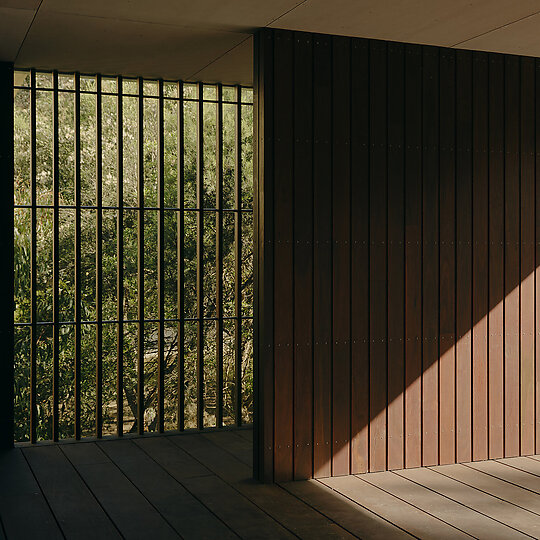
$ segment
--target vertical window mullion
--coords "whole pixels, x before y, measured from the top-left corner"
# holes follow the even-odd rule
[[[36,120],[36,74],[33,69],[30,76],[31,80],[31,90],[30,88],[31,102],[30,116],[31,130],[31,288],[30,292],[31,296],[31,340],[30,363],[30,442],[35,443],[37,439],[37,411],[36,396],[37,325],[37,222],[37,190],[36,185],[37,181],[36,158],[36,137],[37,133]]]
[[[178,96],[179,96],[177,116],[177,143],[178,147],[177,152],[177,204],[178,208],[177,221],[177,315],[179,320],[177,330],[177,346],[178,354],[177,358],[178,366],[178,385],[177,424],[178,430],[183,431],[185,423],[184,407],[185,393],[184,346],[185,331],[184,284],[184,167],[184,117],[183,82],[178,82]]]
[[[59,350],[60,345],[59,340],[59,238],[59,128],[58,124],[59,120],[58,99],[58,74],[55,70],[53,73],[53,112],[53,184],[53,440],[58,442],[59,434]]]
[[[223,423],[223,249],[222,245],[223,241],[223,133],[223,98],[222,85],[218,83],[217,90],[216,135],[216,171],[217,175],[216,196],[216,304],[216,378],[217,407],[216,416],[216,427],[222,427]]]
[[[137,127],[138,137],[138,246],[138,274],[137,278],[138,290],[138,324],[137,347],[137,426],[139,435],[144,432],[144,410],[145,406],[144,401],[144,203],[144,133],[143,129],[144,125],[144,103],[143,92],[144,88],[142,79],[138,79],[138,123]]]
[[[102,438],[102,385],[103,381],[102,370],[103,348],[103,327],[102,322],[103,312],[102,308],[103,286],[102,261],[103,255],[102,232],[103,232],[102,221],[103,217],[102,178],[102,111],[101,76],[97,74],[96,81],[97,89],[96,102],[96,207],[96,296],[96,437]]]
[[[203,285],[203,260],[204,208],[204,139],[203,141],[204,126],[203,83],[198,83],[197,120],[197,320],[197,429],[203,429],[204,391],[204,318],[203,302],[204,298]]]
[[[75,275],[75,381],[75,439],[80,439],[81,435],[81,156],[80,123],[81,96],[80,91],[80,73],[75,73],[75,131],[74,135],[75,139],[75,267],[74,271]]]
[[[242,425],[242,321],[241,317],[242,311],[242,294],[241,290],[242,268],[241,260],[242,250],[241,228],[242,224],[241,201],[242,167],[241,138],[241,87],[237,85],[236,92],[235,147],[235,250],[235,400],[236,426]]]
[[[117,436],[123,436],[123,370],[124,328],[123,324],[124,316],[123,310],[124,292],[123,285],[124,275],[123,213],[124,199],[123,190],[123,117],[122,77],[117,77],[117,89],[118,93],[117,102],[117,206],[118,208],[117,221],[117,304],[116,308],[118,325],[117,328],[117,379],[116,383],[117,401]]]
[[[158,285],[158,371],[158,428],[159,432],[164,432],[164,386],[165,360],[164,356],[165,338],[165,322],[164,301],[165,291],[164,282],[165,278],[164,271],[164,207],[165,203],[164,154],[164,113],[163,80],[159,80],[158,112],[158,209]]]

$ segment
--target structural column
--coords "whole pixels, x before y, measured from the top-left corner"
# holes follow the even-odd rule
[[[0,449],[10,448],[13,444],[13,384],[14,362],[13,355],[14,351],[13,342],[13,288],[14,256],[13,233],[13,185],[14,173],[13,150],[13,63],[0,63],[0,232],[0,250],[3,260],[0,266],[0,416]]]

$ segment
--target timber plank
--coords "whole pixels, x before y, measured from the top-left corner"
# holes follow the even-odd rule
[[[535,165],[536,169],[535,180],[535,267],[534,271],[535,287],[535,367],[536,374],[535,379],[535,391],[536,395],[535,414],[536,421],[535,428],[535,453],[540,453],[540,268],[536,265],[540,265],[540,92],[537,91],[540,89],[540,59],[535,59],[535,84],[536,88],[535,97]]]
[[[387,465],[389,469],[398,469],[404,467],[404,457],[403,453],[404,443],[403,433],[404,429],[404,257],[404,135],[403,127],[404,117],[404,45],[388,43],[388,208],[388,377],[387,436],[388,452]],[[354,470],[354,473],[365,472]]]
[[[232,430],[231,432],[240,437],[248,441],[253,443],[253,429],[239,429],[237,430]]]
[[[62,534],[42,492],[31,470],[20,449],[14,449],[0,453],[0,519],[7,538],[17,539],[36,538],[40,536],[47,538],[62,538]]]
[[[455,263],[455,183],[455,51],[441,51],[440,78],[440,176],[439,180],[440,208],[440,265],[439,276],[440,298],[439,330],[440,334],[439,365],[440,386],[439,399],[439,455],[440,463],[455,463],[455,373],[456,351],[455,328],[455,276],[456,272]]]
[[[540,461],[533,459],[529,457],[515,457],[511,459],[507,458],[500,459],[498,461],[507,465],[534,475],[540,477]]]
[[[436,538],[443,539],[468,538],[469,536],[398,498],[363,480],[361,476],[349,476],[347,477],[323,479],[321,482],[354,501],[358,504],[418,538]]]
[[[336,527],[327,519],[276,485],[262,485],[252,480],[251,468],[239,461],[227,452],[202,436],[192,436],[188,437],[170,437],[175,443],[208,466],[216,475],[229,484],[241,494],[288,530],[302,537],[309,538],[315,535],[336,534]]]
[[[426,475],[433,474],[440,476],[434,481],[436,486],[431,488],[447,496],[512,528],[526,535],[530,535],[537,539],[540,532],[540,521],[537,515],[519,508],[512,504],[481,491],[477,488],[463,482],[456,477],[472,478],[468,470],[462,471],[463,465],[458,464],[435,467],[422,473]]]
[[[294,394],[293,381],[294,377],[293,354],[294,337],[293,332],[293,265],[294,261],[293,252],[293,150],[294,146],[293,125],[293,32],[277,30],[274,35],[274,100],[277,105],[274,109],[275,152],[274,157],[274,222],[275,245],[274,280],[274,342],[275,346],[274,361],[274,480],[279,481],[293,480],[293,408]]]
[[[509,537],[513,531],[507,527],[497,522],[455,502],[417,483],[413,474],[408,478],[402,477],[399,472],[395,473],[379,473],[372,475],[366,475],[363,479],[411,504],[425,512],[441,520],[462,532],[477,538],[486,537],[504,539]]]
[[[535,259],[535,131],[534,123],[535,103],[535,74],[533,58],[521,58],[521,113],[520,176],[521,186],[520,215],[521,219],[520,228],[520,419],[520,455],[530,455],[535,453],[535,297],[535,285],[534,281]]]
[[[377,471],[386,469],[387,462],[386,447],[387,431],[386,418],[387,396],[387,309],[387,257],[388,225],[387,148],[387,97],[386,93],[387,83],[387,43],[370,41],[370,140],[371,144],[370,163],[370,282],[370,355],[369,378],[370,408],[369,471]]]
[[[184,538],[236,538],[237,536],[231,531],[213,514],[178,482],[173,478],[134,442],[127,440],[100,442],[99,446],[124,474],[139,490],[176,531]]]
[[[180,450],[166,437],[151,437],[147,438],[134,439],[134,442],[161,464],[165,466],[169,471],[174,471],[174,477],[178,479],[195,478],[195,477],[212,475],[211,471],[187,453]]]
[[[184,479],[184,486],[195,496],[205,504],[219,519],[225,523],[242,538],[294,538],[294,536],[220,478],[214,475],[204,477]]]
[[[350,38],[334,37],[332,39],[332,76],[333,80],[332,105],[332,231],[333,235],[332,252],[332,432],[332,475],[350,474],[350,418],[351,412],[350,389],[350,342],[351,306],[350,285],[351,281],[350,264],[350,191],[351,187],[350,170]]]
[[[422,356],[422,283],[421,279],[422,271],[421,248],[422,232],[422,192],[421,157],[421,46],[405,45],[405,108],[407,112],[407,120],[405,127],[405,237],[406,244],[405,261],[405,326],[406,332],[405,355],[405,467],[417,467],[421,465],[422,438],[421,380]]]
[[[252,443],[242,438],[235,435],[234,432],[228,431],[222,431],[203,434],[203,437],[209,440],[216,445],[225,450],[247,466],[252,467]]]
[[[409,534],[372,512],[364,508],[338,492],[326,486],[321,481],[311,480],[302,482],[294,482],[282,484],[283,488],[340,525],[356,536],[368,540],[378,540],[412,538]]]
[[[351,206],[354,210],[351,214],[351,473],[367,472],[369,455],[369,337],[369,216],[369,110],[365,105],[369,98],[369,50],[367,40],[353,39],[351,54]]]
[[[312,157],[313,143],[312,75],[312,40],[310,34],[296,33],[294,37],[294,128],[295,132],[294,145],[294,326],[294,479],[310,478],[313,473],[313,394],[313,346],[313,206]]]
[[[111,520],[77,472],[58,446],[28,448],[23,451],[58,522],[64,535],[68,538],[93,539],[97,537],[110,538],[121,538],[119,533]]]
[[[472,360],[472,251],[471,247],[472,219],[472,158],[471,154],[472,136],[472,51],[456,51],[456,93],[457,109],[456,134],[456,205],[457,209],[456,222],[456,238],[457,242],[456,259],[456,396],[456,461],[470,461],[472,456],[472,390],[471,386]]]
[[[506,465],[497,461],[487,461],[483,462],[470,463],[469,466],[503,480],[516,485],[533,492],[540,494],[540,482],[537,477],[529,473]]]
[[[423,96],[422,163],[422,193],[423,197],[422,220],[423,239],[422,250],[422,338],[422,465],[438,464],[439,458],[439,337],[438,321],[439,317],[439,120],[439,50],[434,47],[424,47],[423,52]]]
[[[313,166],[314,178],[314,216],[318,216],[314,223],[314,290],[319,292],[314,296],[314,442],[314,477],[331,475],[332,431],[332,419],[331,415],[332,399],[331,381],[332,375],[332,327],[330,314],[332,310],[332,200],[331,183],[327,181],[332,175],[330,135],[331,128],[332,62],[330,36],[316,35],[314,39],[313,49],[314,59],[314,87],[313,91],[314,109],[317,113],[314,117],[314,162]]]
[[[441,466],[411,471],[400,471],[400,476],[413,479],[420,484],[473,510],[498,521],[502,524],[513,528],[511,538],[525,538],[526,533],[523,529],[532,530],[537,526],[530,522],[520,525],[515,516],[518,509],[514,506],[464,484],[443,474],[445,467],[452,467],[452,465],[439,465]]]
[[[513,504],[521,508],[540,515],[540,496],[527,490],[485,473],[467,465],[450,465],[444,471],[445,474],[463,483]]]
[[[520,231],[519,168],[520,164],[519,143],[519,84],[520,80],[519,59],[513,56],[505,56],[505,144],[506,148],[505,161],[505,270],[504,327],[505,334],[504,371],[504,381],[505,395],[504,399],[505,439],[504,457],[519,456],[520,432],[520,394],[519,390],[520,380],[520,338],[519,325],[520,313],[519,266],[520,254],[519,237]]]
[[[473,211],[472,288],[473,327],[472,332],[472,459],[477,460],[487,459],[488,455],[488,319],[488,214],[488,102],[486,98],[488,91],[488,58],[486,53],[475,52],[473,59],[473,173],[472,181]]]
[[[171,526],[156,510],[141,493],[99,447],[94,443],[64,445],[61,449],[71,462],[124,537],[133,538],[147,538],[149,530],[158,538],[178,538],[179,536]]]
[[[504,144],[504,63],[502,55],[490,55],[489,84],[489,127],[490,131],[489,178],[489,339],[488,351],[489,365],[488,371],[489,385],[489,458],[502,458],[504,454],[504,302]]]

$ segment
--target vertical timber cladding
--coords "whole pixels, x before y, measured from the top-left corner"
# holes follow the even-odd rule
[[[13,444],[13,416],[14,412],[13,397],[13,278],[14,265],[13,261],[14,255],[13,238],[14,218],[13,203],[13,174],[14,168],[13,159],[13,63],[0,63],[0,200],[2,207],[0,213],[0,229],[3,233],[0,237],[0,249],[4,256],[2,265],[0,265],[0,307],[0,341],[2,345],[2,351],[0,355],[0,449],[10,448]]]
[[[257,34],[255,58],[258,144],[257,213],[257,421],[256,475],[269,482],[540,453],[539,339],[540,275],[536,269],[540,229],[538,178],[540,111],[540,59],[278,30],[264,29]]]

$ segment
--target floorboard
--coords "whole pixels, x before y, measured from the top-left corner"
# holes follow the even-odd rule
[[[4,537],[19,539],[36,538],[41,535],[50,539],[62,538],[62,535],[51,510],[20,448],[0,454],[0,519],[2,523]]]
[[[512,458],[506,458],[498,460],[500,462],[506,465],[510,466],[528,473],[535,476],[540,477],[540,461],[535,460],[528,457],[516,457]]]
[[[97,499],[116,525],[124,537],[133,538],[148,538],[148,531],[152,531],[152,535],[158,538],[171,539],[179,537],[169,523],[164,519],[141,493],[95,443],[66,445],[61,448],[89,487]]]
[[[540,456],[534,456],[487,461],[274,484],[261,484],[252,479],[252,431],[244,429],[136,437],[29,445],[25,444],[0,455],[0,540],[125,538],[129,540],[148,538],[221,539],[278,539],[299,538],[308,540],[361,538],[366,540],[479,538],[489,540],[540,537]]]
[[[58,446],[30,447],[23,451],[38,482],[66,538],[88,539],[103,538],[120,538],[120,534],[92,492]]]
[[[428,469],[421,469],[413,471],[400,471],[400,475],[407,478],[415,477],[416,481],[438,493],[447,497],[467,507],[493,519],[509,527],[507,538],[523,538],[539,526],[526,513],[512,505],[468,486],[444,474],[445,465]]]
[[[177,532],[182,538],[187,539],[215,538],[217,536],[221,539],[229,539],[236,538],[235,534],[206,507],[146,453],[142,448],[130,440],[114,441],[99,443],[100,447],[122,472],[138,489]]]
[[[367,540],[379,540],[410,539],[414,537],[390,522],[352,501],[345,496],[335,491],[316,480],[308,480],[281,484],[285,489],[343,527],[352,534]]]
[[[445,474],[465,484],[503,500],[508,502],[520,508],[536,514],[540,517],[540,495],[531,492],[527,490],[494,477],[473,468],[462,465],[450,465],[445,470]]]
[[[204,436],[195,437],[171,437],[173,441],[199,460],[221,478],[226,481],[291,532],[303,538],[346,538],[350,535],[301,501],[275,485],[261,485],[252,480],[251,468],[223,449],[222,445],[218,446]]]
[[[540,482],[536,476],[496,461],[484,461],[480,462],[470,463],[467,466],[483,472],[508,483],[510,483],[525,489],[534,493],[540,494]]]
[[[470,538],[469,536],[438,519],[418,509],[393,495],[386,492],[355,476],[345,476],[320,480],[326,485],[348,497],[362,506],[391,522],[397,524],[412,535],[420,538],[447,539]]]
[[[504,540],[512,534],[511,530],[507,527],[488,517],[482,515],[412,480],[393,473],[382,473],[378,475],[369,475],[367,481],[406,501],[427,513],[453,526],[457,529],[476,538],[488,537],[488,538]]]

